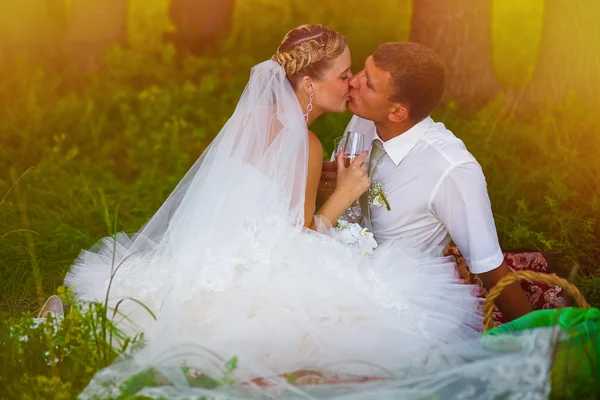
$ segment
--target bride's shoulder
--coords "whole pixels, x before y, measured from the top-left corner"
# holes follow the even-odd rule
[[[323,159],[323,148],[322,144],[320,140],[313,132],[309,130],[308,133],[309,138],[308,143],[308,162],[309,174],[320,175],[322,167]]]
[[[308,134],[309,140],[308,139],[309,151],[309,155],[313,155],[315,153],[319,153],[319,157],[322,158],[323,148],[322,144],[320,140],[317,135],[312,132],[313,131],[308,130]]]

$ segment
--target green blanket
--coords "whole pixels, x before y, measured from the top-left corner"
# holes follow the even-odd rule
[[[556,344],[551,376],[552,392],[554,398],[576,398],[580,395],[587,399],[589,395],[600,395],[600,310],[596,308],[585,309],[577,308],[564,308],[560,309],[540,310],[529,313],[522,317],[493,329],[485,334],[494,336],[509,335],[514,332],[543,327],[555,327],[562,330],[564,334]]]

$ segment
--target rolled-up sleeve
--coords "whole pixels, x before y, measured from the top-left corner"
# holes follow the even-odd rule
[[[495,269],[503,263],[503,254],[500,248],[484,175],[479,164],[475,162],[466,162],[466,163],[450,166],[441,177],[432,195],[430,209],[445,226],[454,242],[464,256],[472,273],[483,273]]]

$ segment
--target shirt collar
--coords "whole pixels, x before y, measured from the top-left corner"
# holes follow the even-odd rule
[[[433,122],[432,117],[427,117],[405,132],[396,137],[384,142],[377,133],[374,138],[383,141],[383,146],[387,154],[392,160],[396,166],[397,166],[412,149],[423,137]]]

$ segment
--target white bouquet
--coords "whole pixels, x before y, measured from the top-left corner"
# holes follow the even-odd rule
[[[343,244],[357,248],[359,253],[365,255],[371,255],[378,245],[373,236],[373,233],[362,227],[357,223],[351,223],[341,217],[334,226],[335,237]]]

